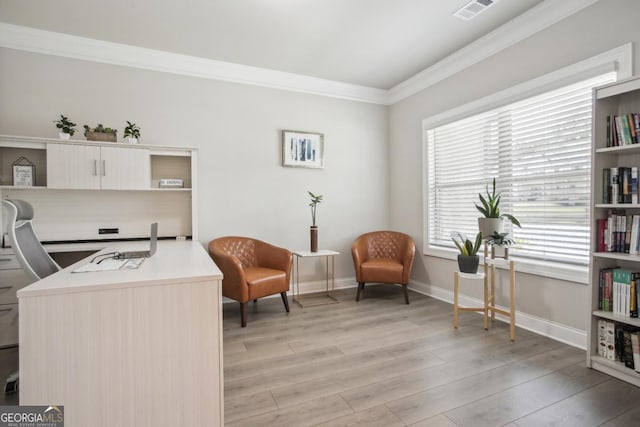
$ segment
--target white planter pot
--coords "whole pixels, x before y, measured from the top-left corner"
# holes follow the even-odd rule
[[[482,232],[483,239],[489,239],[494,232],[503,233],[504,231],[504,218],[478,218],[479,231]]]
[[[127,142],[130,144],[138,144],[138,138],[132,137],[127,137]]]
[[[59,132],[59,139],[64,140],[69,140],[71,135],[67,133]]]

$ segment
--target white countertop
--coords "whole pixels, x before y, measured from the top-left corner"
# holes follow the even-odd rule
[[[65,293],[71,293],[137,286],[150,286],[158,284],[179,283],[187,278],[192,281],[222,280],[222,274],[199,241],[159,241],[155,255],[145,260],[139,268],[134,270],[123,270],[77,273],[72,272],[90,261],[95,255],[86,258],[56,273],[18,291],[18,298]],[[129,250],[149,250],[149,241],[137,241],[108,244],[100,253]]]

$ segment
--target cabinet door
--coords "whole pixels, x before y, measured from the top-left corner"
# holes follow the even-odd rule
[[[61,144],[48,144],[47,149],[47,187],[52,188],[77,189],[95,189],[100,188],[100,147],[96,146]]]
[[[101,156],[101,163],[100,167],[102,176],[102,189],[151,189],[150,158],[149,150],[145,149],[114,147],[102,147]]]

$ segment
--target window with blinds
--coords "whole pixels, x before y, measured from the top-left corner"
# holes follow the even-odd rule
[[[592,88],[615,80],[616,74],[612,72],[488,111],[427,130],[426,147],[427,162],[426,213],[429,246],[437,248],[455,248],[451,240],[451,232],[458,231],[474,237],[478,230],[477,219],[480,215],[473,203],[479,203],[478,193],[485,193],[485,185],[491,187],[491,181],[495,176],[498,191],[502,192],[500,207],[502,213],[511,213],[521,222],[523,228],[518,228],[505,221],[506,229],[517,243],[513,252],[516,257],[578,265],[588,265],[589,238]]]

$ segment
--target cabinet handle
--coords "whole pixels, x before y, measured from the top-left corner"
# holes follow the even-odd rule
[[[97,176],[97,160],[94,159],[93,170],[93,176]]]
[[[9,286],[0,286],[0,290],[9,289],[10,289],[14,286],[10,285],[7,285]]]
[[[0,262],[10,262],[11,260],[11,258],[0,258]]]
[[[105,176],[106,176],[106,160],[102,160],[102,175]]]
[[[0,312],[7,312],[12,310],[13,308],[14,307],[10,307],[8,308],[0,308]]]

